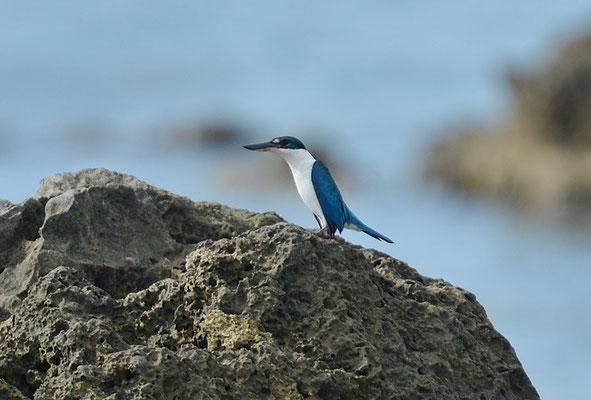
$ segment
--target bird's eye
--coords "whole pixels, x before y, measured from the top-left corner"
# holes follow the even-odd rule
[[[287,146],[289,145],[289,141],[284,139],[285,140],[282,140],[278,143],[283,147]]]

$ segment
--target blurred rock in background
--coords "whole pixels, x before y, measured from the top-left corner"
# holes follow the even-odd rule
[[[105,151],[113,143],[118,143],[118,138],[112,133],[114,129],[110,124],[103,120],[95,119],[86,119],[73,122],[64,127],[64,132],[61,139],[66,146],[72,150],[93,152],[98,151]]]
[[[537,70],[526,72],[510,72],[507,80],[512,94],[514,105],[510,118],[495,126],[465,126],[433,145],[425,171],[427,179],[441,181],[454,189],[508,200],[516,204],[537,209],[541,209],[591,206],[591,32],[563,45],[548,63]]]
[[[227,149],[233,147],[237,148],[252,137],[254,129],[247,123],[228,117],[216,118],[193,120],[175,124],[158,129],[154,134],[156,143],[159,149],[167,149],[172,151],[179,150]]]

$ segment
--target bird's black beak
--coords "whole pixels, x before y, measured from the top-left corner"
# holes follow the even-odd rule
[[[255,151],[267,151],[271,148],[276,147],[276,145],[270,142],[262,142],[264,143],[251,144],[247,145],[243,145],[244,148]]]

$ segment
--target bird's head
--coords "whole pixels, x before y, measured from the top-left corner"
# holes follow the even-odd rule
[[[245,145],[243,147],[250,150],[259,151],[272,151],[281,153],[281,152],[285,151],[302,149],[304,150],[306,149],[303,143],[298,139],[294,137],[290,136],[280,136],[282,137],[277,137],[267,142],[259,143],[255,144]]]

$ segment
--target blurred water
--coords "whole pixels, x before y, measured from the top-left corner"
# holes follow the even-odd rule
[[[99,166],[133,174],[150,183],[197,200],[209,200],[258,211],[274,210],[290,221],[310,228],[316,224],[293,189],[275,192],[264,186],[228,188],[219,176],[224,164],[256,166],[265,155],[231,150],[162,152],[153,140],[155,130],[181,122],[216,116],[247,119],[258,129],[255,141],[286,132],[325,132],[320,139],[364,180],[344,188],[344,196],[355,213],[371,226],[396,240],[389,246],[357,232],[345,232],[345,239],[381,250],[410,263],[423,274],[444,279],[475,293],[499,331],[510,340],[543,399],[589,399],[591,310],[587,287],[591,279],[588,229],[571,230],[547,217],[533,221],[497,205],[460,198],[414,184],[426,144],[439,133],[438,128],[467,116],[490,119],[500,118],[510,108],[500,79],[507,65],[534,66],[542,61],[551,47],[589,22],[591,5],[571,0],[544,7],[535,1],[501,1],[488,4],[463,2],[300,2],[288,6],[270,1],[242,2],[129,1],[124,3],[110,0],[97,3],[0,1],[0,197],[16,202],[33,195],[40,179],[56,172]]]

